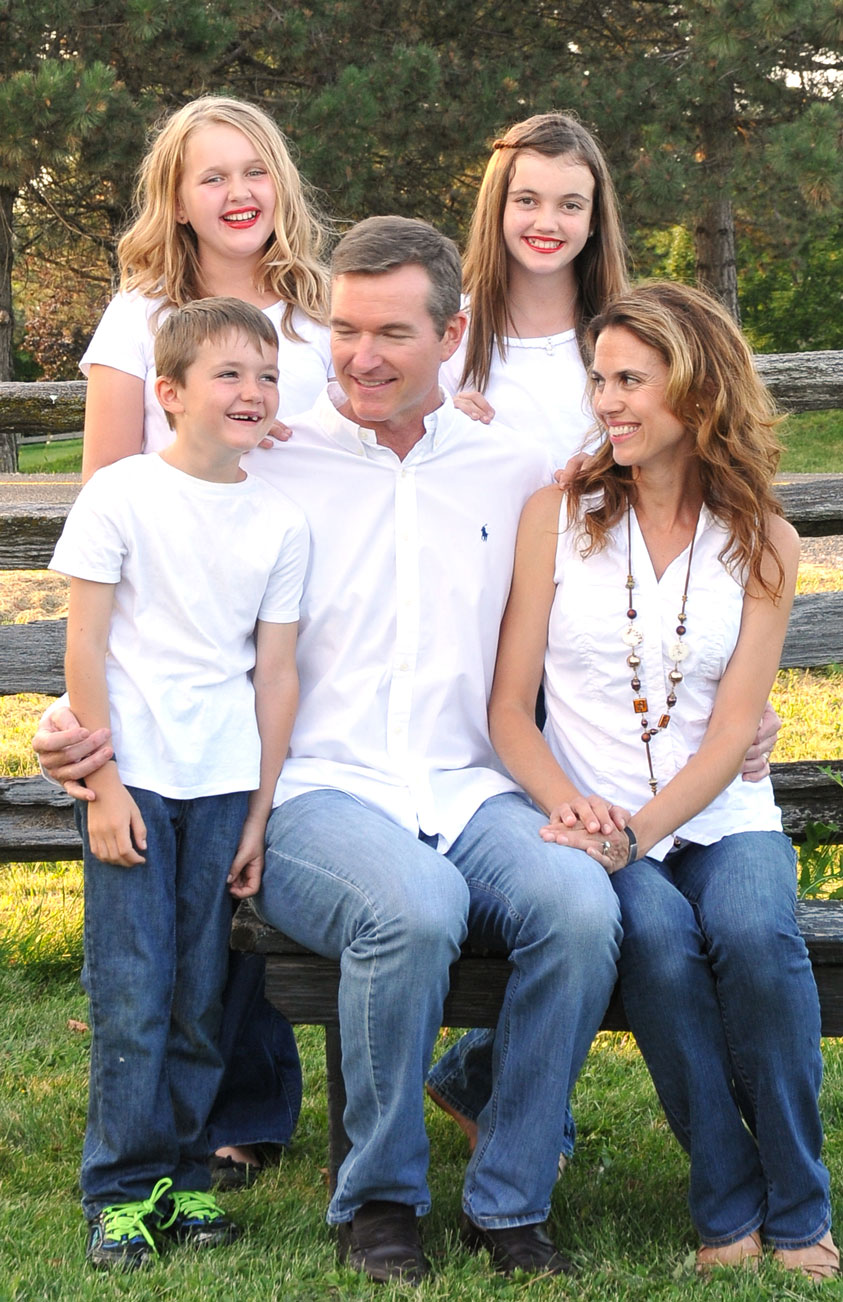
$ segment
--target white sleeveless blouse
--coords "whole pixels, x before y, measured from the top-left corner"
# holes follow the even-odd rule
[[[624,515],[604,549],[583,560],[580,529],[568,529],[563,499],[555,571],[556,590],[550,616],[544,680],[547,709],[545,737],[559,763],[580,791],[602,795],[634,812],[650,799],[646,751],[641,739],[640,717],[634,713],[627,647],[620,637],[627,626],[627,523]],[[684,642],[688,650],[669,727],[656,734],[649,745],[660,790],[698,749],[708,724],[716,691],[739,637],[744,595],[743,585],[718,557],[728,538],[723,527],[704,506],[698,523],[688,589]],[[688,562],[688,549],[672,561],[658,582],[633,510],[632,517],[632,572],[636,583],[632,603],[637,611],[636,626],[645,636],[637,651],[643,662],[638,671],[653,723],[664,712],[669,683],[667,676],[675,664],[667,650],[674,642]],[[708,845],[733,832],[755,830],[781,830],[781,815],[775,804],[770,779],[747,784],[738,776],[705,810],[674,831],[675,835]],[[648,854],[661,860],[673,844],[672,835],[659,842]]]

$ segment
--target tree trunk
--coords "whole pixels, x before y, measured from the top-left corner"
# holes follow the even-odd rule
[[[13,319],[12,306],[12,287],[11,282],[13,257],[12,236],[12,220],[15,191],[7,187],[0,186],[0,382],[13,379],[12,342]]]
[[[717,297],[728,310],[736,322],[740,325],[740,313],[737,290],[736,255],[734,222],[731,201],[728,197],[722,195],[705,203],[698,217],[694,233],[697,282]]]

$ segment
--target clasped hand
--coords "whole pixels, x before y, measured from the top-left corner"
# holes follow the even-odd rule
[[[629,858],[630,842],[624,830],[630,818],[630,812],[618,805],[608,803],[597,795],[579,795],[570,801],[561,803],[550,810],[547,824],[541,828],[539,833],[543,840],[581,850],[597,861],[610,873],[626,866]]]

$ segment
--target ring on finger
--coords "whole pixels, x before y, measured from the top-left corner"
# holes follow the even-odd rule
[[[604,856],[608,856],[611,849],[611,843],[608,839],[604,839],[601,848],[601,852]]]

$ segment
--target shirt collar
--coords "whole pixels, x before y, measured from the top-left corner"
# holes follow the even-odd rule
[[[337,381],[330,382],[317,401],[315,409],[324,432],[345,449],[359,456],[371,455],[367,449],[374,451],[380,447],[372,430],[358,424],[342,414],[339,409],[348,399]],[[453,427],[458,413],[451,399],[440,390],[441,405],[424,418],[425,433],[408,456],[412,457],[437,449]]]

